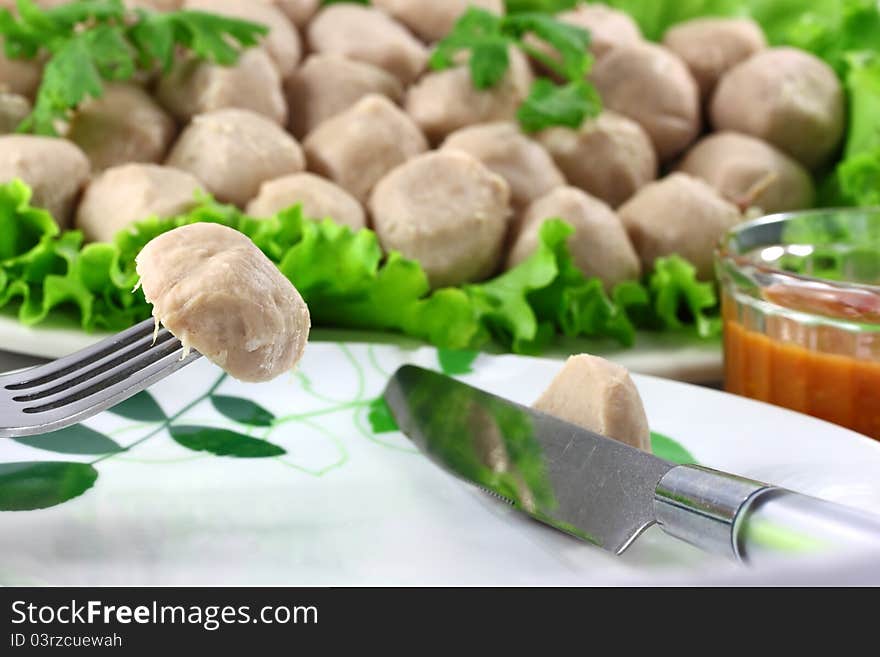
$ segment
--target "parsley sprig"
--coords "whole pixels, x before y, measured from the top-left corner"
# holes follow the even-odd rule
[[[589,52],[590,36],[586,30],[559,21],[545,13],[529,12],[500,16],[472,6],[458,20],[450,33],[436,45],[430,60],[433,70],[448,69],[458,64],[462,53],[468,53],[468,65],[474,86],[478,89],[488,89],[498,84],[504,77],[510,65],[508,49],[512,45],[539,62],[563,82],[558,83],[548,78],[536,78],[529,95],[519,108],[517,117],[524,130],[533,132],[556,125],[578,128],[585,119],[597,115],[601,109],[601,101],[596,90],[586,79],[592,65],[592,58]],[[550,53],[534,46],[529,36],[542,42],[552,49]]]
[[[263,25],[198,11],[181,11],[166,13],[127,10],[121,0],[83,0],[41,10],[32,0],[17,0],[17,17],[7,9],[0,10],[0,31],[8,57],[32,59],[44,54],[48,55],[33,111],[19,127],[19,131],[47,135],[57,135],[56,126],[86,99],[101,97],[105,82],[130,80],[138,70],[149,71],[159,68],[167,73],[173,65],[176,52],[182,48],[192,52],[195,56],[225,65],[233,65],[238,59],[241,49],[255,45],[268,30]]]

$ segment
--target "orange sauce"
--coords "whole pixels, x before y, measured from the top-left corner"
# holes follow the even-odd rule
[[[853,333],[828,325],[808,326],[789,318],[766,316],[759,322],[761,326],[749,326],[748,315],[738,316],[733,299],[724,298],[724,318],[725,386],[728,391],[788,408],[839,424],[880,440],[880,334]],[[846,310],[839,314],[826,307],[823,314],[852,317],[852,305],[845,302]],[[868,318],[877,309],[871,308],[860,319]],[[805,309],[803,303],[788,304]],[[823,305],[829,301],[821,298]]]

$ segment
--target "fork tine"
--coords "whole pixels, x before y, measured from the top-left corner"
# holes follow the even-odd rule
[[[13,390],[22,390],[46,384],[88,365],[107,357],[136,342],[145,336],[152,335],[155,329],[155,320],[150,319],[142,322],[127,330],[112,336],[88,348],[49,363],[39,366],[17,375],[0,376],[0,386],[7,382],[6,388]]]
[[[29,384],[26,388],[20,385],[8,385],[6,389],[21,392],[18,396],[13,397],[13,401],[22,402],[36,401],[63,392],[68,391],[74,386],[86,382],[127,362],[155,346],[159,346],[175,339],[171,333],[164,329],[156,336],[155,343],[151,334],[141,338],[128,347],[123,348],[95,362],[95,364],[72,370],[64,375],[51,378],[45,383],[38,385]]]
[[[150,347],[132,357],[123,359],[115,366],[98,375],[87,379],[77,384],[63,387],[54,393],[36,397],[35,399],[19,398],[12,400],[21,402],[21,409],[23,413],[36,414],[62,408],[76,401],[83,400],[98,394],[112,385],[135,377],[143,370],[169,356],[182,357],[183,349],[178,340],[174,339],[154,347]]]
[[[51,432],[80,422],[119,403],[145,389],[200,357],[199,353],[194,350],[184,357],[184,348],[179,344],[169,343],[138,358],[138,367],[118,367],[115,372],[80,385],[78,389],[71,388],[69,396],[60,395],[52,401],[48,401],[39,407],[24,408],[18,415],[18,426],[0,428],[0,436],[26,436]]]

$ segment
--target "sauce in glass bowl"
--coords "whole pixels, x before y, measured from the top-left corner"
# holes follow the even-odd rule
[[[727,391],[797,410],[853,429],[880,440],[880,208],[872,209],[829,209],[774,215],[740,225],[726,236],[717,256],[717,266],[722,288],[725,387]]]

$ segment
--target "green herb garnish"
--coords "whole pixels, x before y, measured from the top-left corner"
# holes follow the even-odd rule
[[[241,49],[255,45],[268,29],[258,24],[198,11],[179,11],[167,13],[127,10],[121,0],[84,0],[42,10],[31,0],[17,0],[18,17],[6,9],[0,9],[0,29],[7,57],[32,59],[44,54],[48,56],[33,112],[19,127],[19,131],[55,136],[57,123],[66,119],[85,99],[101,97],[105,81],[122,81],[131,79],[137,71],[151,71],[158,67],[166,73],[172,68],[177,50],[184,48],[200,58],[226,65],[236,64]]]
[[[502,81],[510,66],[508,48],[514,46],[541,63],[564,82],[558,83],[548,78],[536,78],[529,95],[520,107],[517,116],[524,130],[531,132],[558,125],[576,128],[586,119],[598,114],[601,109],[601,101],[596,90],[586,79],[593,62],[589,52],[590,36],[586,30],[559,21],[547,14],[531,12],[500,16],[472,6],[458,20],[450,33],[438,43],[429,62],[434,71],[456,66],[462,53],[468,53],[468,64],[473,84],[478,89],[489,89]],[[552,48],[551,54],[532,45],[528,36]]]

